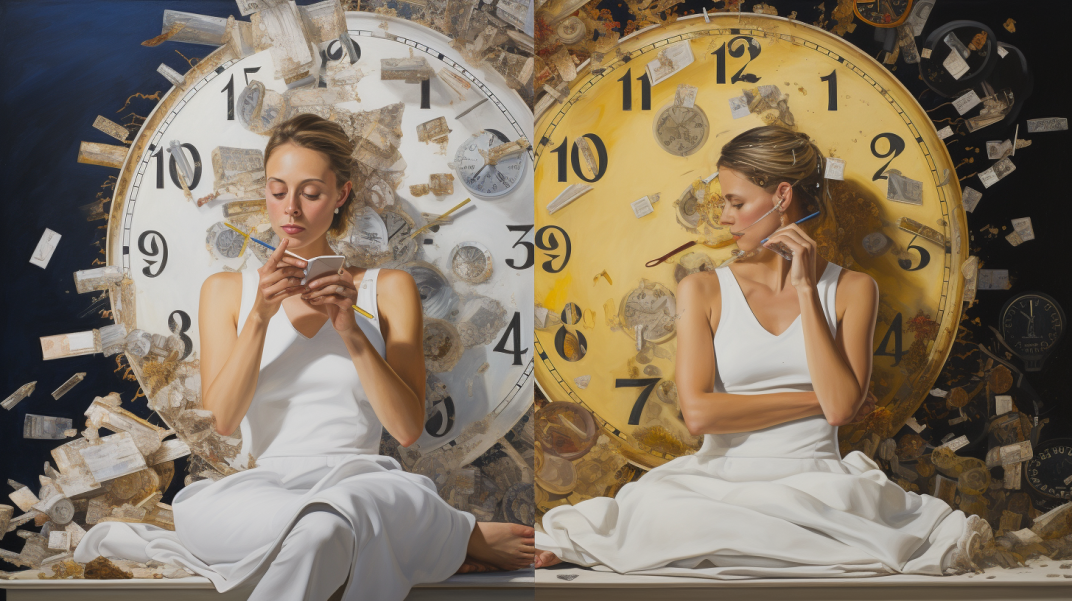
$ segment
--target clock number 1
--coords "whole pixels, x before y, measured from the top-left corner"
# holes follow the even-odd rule
[[[227,120],[234,120],[235,95],[234,94],[234,78],[232,73],[229,82],[221,91],[221,93],[226,92],[227,98]],[[247,86],[249,83],[249,74],[259,71],[261,67],[243,68]]]
[[[877,170],[873,177],[873,181],[884,179],[889,179],[883,174],[892,161],[904,151],[905,147],[905,142],[901,137],[893,133],[882,133],[874,137],[870,146],[872,154],[877,158],[884,158],[892,156],[889,161]],[[880,139],[885,139],[888,143],[888,150],[882,154],[878,152],[876,144]]]
[[[493,349],[496,352],[512,355],[513,359],[512,365],[518,366],[522,365],[522,357],[529,349],[521,349],[521,335],[520,312],[515,311],[509,325],[504,331],[502,336]],[[506,348],[507,338],[511,338],[513,348]]]
[[[622,82],[623,106],[623,111],[632,111],[632,92],[631,69],[627,69],[626,73],[617,80]],[[636,77],[641,83],[641,110],[651,110],[651,85],[650,80],[646,72],[642,76]]]
[[[660,380],[660,378],[620,379],[615,379],[615,388],[630,387],[644,387],[638,396],[631,411],[628,421],[628,425],[639,425],[642,412],[647,401],[653,389]]]
[[[759,56],[761,49],[753,37],[746,36],[738,36],[731,39],[729,43],[729,56],[739,58],[743,56],[747,47],[749,59],[733,76],[730,81],[731,85],[740,81],[751,83],[757,83],[761,78],[754,74],[744,72],[750,62]],[[726,84],[725,72],[727,43],[710,53],[716,56],[716,84]],[[741,42],[735,49],[734,42]]]
[[[582,170],[577,142],[573,143],[569,158],[574,172],[583,181],[593,183],[601,179],[606,172],[608,164],[608,156],[605,144],[597,134],[589,133],[581,136],[590,140],[596,151],[598,159],[598,166],[592,178],[588,178]],[[567,182],[567,150],[568,138],[564,138],[562,143],[550,152],[558,154],[558,182]]]
[[[836,68],[828,75],[820,78],[821,81],[826,81],[828,84],[828,111],[837,111],[837,83]]]

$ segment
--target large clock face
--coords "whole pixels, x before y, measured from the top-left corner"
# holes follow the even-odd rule
[[[582,67],[566,101],[545,113],[536,127],[536,222],[537,382],[550,400],[577,403],[593,413],[596,422],[634,463],[648,468],[697,449],[701,438],[690,436],[679,413],[673,384],[675,352],[675,290],[681,277],[697,270],[711,269],[730,258],[734,245],[716,249],[698,245],[650,268],[644,264],[691,240],[729,238],[721,226],[716,164],[721,146],[738,134],[764,124],[781,124],[810,135],[826,156],[845,160],[844,181],[830,180],[838,227],[819,232],[820,253],[831,262],[874,276],[882,294],[875,339],[872,391],[891,415],[868,430],[853,425],[840,428],[843,449],[892,434],[918,407],[946,358],[961,312],[961,265],[968,251],[956,172],[929,119],[910,94],[886,69],[849,43],[823,30],[783,18],[734,14],[689,17],[624,38],[616,61],[605,60],[599,73]],[[906,202],[887,199],[889,178],[899,176],[915,180]],[[677,107],[684,117],[692,104],[705,118],[675,118],[665,107]],[[592,188],[567,204],[561,201],[577,189]],[[897,191],[906,189],[905,180],[895,180]]]
[[[517,172],[484,186],[490,193],[449,184],[460,176],[452,162],[462,146],[480,138],[485,149],[531,135],[531,111],[497,74],[470,69],[444,35],[404,20],[348,12],[347,25],[362,76],[351,89],[357,98],[334,103],[334,109],[358,113],[403,103],[399,151],[405,163],[404,176],[374,172],[357,222],[361,237],[383,231],[383,252],[361,265],[404,269],[415,276],[421,292],[429,335],[445,334],[454,345],[446,357],[432,356],[429,375],[438,392],[430,397],[426,431],[411,449],[422,455],[449,443],[465,444],[469,461],[487,449],[519,419],[531,404],[532,259],[532,206],[531,149],[504,157],[496,167]],[[248,245],[223,222],[255,230],[254,236],[271,243],[275,241],[263,208],[263,188],[252,199],[221,196],[200,206],[186,199],[169,146],[176,139],[194,171],[189,191],[195,200],[214,192],[213,150],[220,147],[263,150],[269,137],[249,131],[240,121],[245,87],[256,80],[268,91],[286,92],[286,83],[276,78],[270,49],[237,59],[224,46],[198,64],[184,89],[173,89],[159,104],[135,140],[117,185],[109,229],[108,264],[123,266],[135,284],[134,307],[118,307],[118,316],[151,333],[176,332],[188,342],[185,362],[197,361],[199,346],[197,311],[201,283],[212,273],[227,270],[253,270],[263,264],[265,249]],[[381,77],[381,59],[423,58],[436,74],[422,83]],[[472,200],[443,223],[412,236],[413,231],[467,198]],[[417,139],[438,117],[451,133],[428,142]],[[328,62],[351,60],[335,41],[321,47]],[[136,369],[147,393],[145,374]],[[432,193],[420,193],[432,181]]]

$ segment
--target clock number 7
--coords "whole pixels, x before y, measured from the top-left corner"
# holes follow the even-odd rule
[[[638,396],[631,411],[628,422],[629,425],[639,425],[642,412],[647,401],[653,389],[660,380],[660,378],[620,379],[615,379],[615,388],[630,387],[644,387]]]
[[[617,80],[622,82],[623,106],[623,111],[632,111],[632,92],[631,69],[627,69],[626,73]],[[651,85],[650,80],[646,72],[642,76],[636,77],[641,83],[641,110],[651,110]]]
[[[227,120],[234,120],[235,95],[234,92],[234,78],[232,73],[229,82],[221,91],[221,93],[226,92],[227,96]],[[249,74],[257,72],[262,68],[260,67],[243,68],[246,81],[247,87],[249,83]]]

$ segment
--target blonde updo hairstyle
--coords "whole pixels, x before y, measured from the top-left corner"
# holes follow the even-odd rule
[[[351,181],[354,172],[352,155],[354,150],[354,144],[341,125],[311,113],[302,113],[291,118],[274,128],[264,151],[264,162],[266,166],[272,153],[281,145],[289,142],[305,148],[317,151],[325,155],[336,178],[337,190],[341,190],[347,181]],[[346,216],[355,196],[356,183],[350,191],[338,213],[334,215],[327,234],[338,237],[344,232],[347,226]]]
[[[804,216],[820,210],[819,217],[802,224],[808,230],[815,230],[834,218],[832,202],[824,174],[827,161],[818,147],[805,133],[796,132],[779,125],[767,125],[753,128],[738,135],[724,145],[717,163],[719,168],[729,168],[737,172],[772,195],[782,182],[788,182],[793,188],[793,200],[802,202]]]

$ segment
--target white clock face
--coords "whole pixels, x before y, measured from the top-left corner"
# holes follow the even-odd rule
[[[454,298],[446,313],[433,316],[452,323],[463,335],[467,348],[450,371],[434,374],[447,388],[450,396],[434,400],[425,432],[412,449],[423,454],[449,443],[468,443],[467,461],[475,458],[509,430],[531,404],[533,305],[533,186],[530,166],[531,150],[502,159],[493,173],[511,172],[511,186],[500,184],[491,194],[471,196],[471,202],[450,216],[452,222],[427,229],[411,241],[410,233],[429,221],[422,213],[438,216],[470,196],[464,186],[455,186],[454,194],[411,196],[410,185],[427,184],[432,174],[453,173],[449,164],[462,143],[496,134],[510,140],[533,135],[531,111],[496,73],[470,69],[445,36],[407,21],[359,13],[347,13],[347,23],[363,75],[356,85],[357,98],[334,105],[355,113],[404,102],[400,151],[406,164],[404,179],[394,192],[378,189],[391,206],[376,208],[387,227],[389,252],[383,266],[413,270],[414,265],[432,264],[444,278],[447,290],[421,290],[428,322],[430,302],[445,294]],[[155,333],[177,332],[187,343],[187,361],[198,358],[197,311],[201,284],[210,274],[225,270],[253,270],[263,264],[266,249],[252,243],[243,250],[243,239],[224,225],[227,200],[222,197],[199,206],[185,199],[168,146],[173,139],[181,143],[194,174],[188,186],[195,200],[213,193],[212,150],[222,146],[263,151],[268,137],[248,131],[238,119],[238,97],[249,81],[259,80],[268,91],[286,92],[285,82],[273,78],[274,66],[269,49],[238,60],[225,60],[222,48],[204,59],[206,76],[182,90],[174,89],[162,100],[135,141],[117,186],[109,230],[108,264],[122,266],[135,282],[136,327]],[[447,70],[469,85],[463,101],[438,75],[423,83],[380,79],[380,59],[423,57],[436,72]],[[488,252],[467,254],[490,263],[490,277],[461,279],[477,267],[452,264],[451,250],[475,242]],[[451,131],[446,144],[418,141],[417,125],[444,116]],[[262,225],[255,237],[274,244],[273,231]],[[350,60],[344,52],[329,52],[326,60]],[[455,116],[486,100],[459,118]]]

